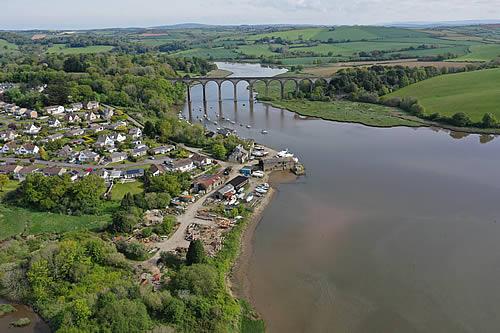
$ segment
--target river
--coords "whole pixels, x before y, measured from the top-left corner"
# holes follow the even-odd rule
[[[238,84],[239,103],[235,104],[232,99],[232,85],[226,82],[223,86],[223,102],[218,104],[215,84],[208,86],[207,113],[212,120],[219,118],[219,126],[234,127],[241,136],[254,138],[261,143],[280,149],[287,148],[298,156],[306,167],[307,175],[294,182],[279,185],[276,197],[266,210],[255,232],[248,272],[252,302],[266,321],[269,332],[485,332],[499,332],[500,318],[496,313],[500,298],[500,204],[500,140],[489,140],[478,135],[465,136],[429,128],[398,128],[384,129],[301,118],[292,113],[257,103],[250,109],[245,83]],[[236,75],[272,76],[280,70],[245,64],[219,64],[219,68],[231,70]],[[193,87],[192,121],[202,116],[201,87]],[[221,120],[220,115],[236,120],[236,126]],[[270,132],[267,136],[260,134],[262,128]],[[189,109],[186,105],[184,115],[189,116]]]

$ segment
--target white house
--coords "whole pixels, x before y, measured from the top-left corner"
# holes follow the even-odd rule
[[[111,163],[119,162],[123,161],[127,159],[127,154],[124,152],[115,152],[111,154],[109,159]]]
[[[126,140],[126,136],[120,133],[114,133],[110,135],[110,138],[115,141],[120,143],[121,142],[125,141]]]
[[[66,122],[70,123],[74,123],[82,121],[81,120],[81,118],[76,114],[68,113],[70,114],[66,114],[64,118]]]
[[[92,122],[98,119],[98,115],[97,115],[93,112],[88,112],[84,114],[84,120],[90,122]]]
[[[19,155],[34,155],[38,153],[39,151],[39,147],[31,143],[27,143],[22,145],[16,150],[16,154]]]
[[[146,155],[148,150],[148,146],[147,146],[143,144],[135,147],[131,153],[131,156],[136,157],[144,156]]]
[[[80,128],[75,128],[77,129],[73,129],[65,133],[66,137],[74,137],[79,136],[84,134],[84,130]]]
[[[104,126],[100,124],[90,124],[89,128],[90,130],[95,132],[96,133],[100,132],[104,130]]]
[[[83,150],[85,151],[81,151],[78,156],[78,160],[80,163],[93,162],[97,162],[99,159],[99,155],[96,153],[89,150]]]
[[[52,115],[56,115],[64,113],[65,109],[63,106],[48,106],[44,108],[45,114]]]
[[[85,106],[86,106],[86,109],[90,110],[94,110],[99,108],[99,102],[97,101],[91,101],[87,102]]]
[[[109,108],[104,109],[101,113],[102,117],[102,118],[110,120],[114,114],[114,113],[113,109]]]
[[[83,108],[83,104],[81,103],[72,103],[69,108],[66,108],[66,111],[69,112],[75,112],[79,111]]]
[[[38,127],[33,124],[31,124],[25,131],[25,133],[31,135],[35,135],[39,133],[41,129],[41,127]]]
[[[50,142],[51,142],[62,139],[65,136],[61,133],[56,133],[51,135],[50,135],[45,138],[45,141]]]
[[[17,147],[17,144],[14,142],[9,142],[5,144],[4,144],[0,150],[1,153],[4,154],[14,152]]]
[[[168,171],[175,172],[188,172],[194,170],[196,167],[191,159],[178,159],[180,160],[175,160],[167,162],[166,163],[166,168]]]
[[[172,145],[163,145],[165,146],[161,146],[153,148],[149,151],[154,155],[165,154],[175,149],[176,148]]]
[[[136,128],[134,127],[129,130],[128,134],[132,136],[132,138],[137,139],[141,137],[142,135],[142,130],[140,128]]]
[[[212,164],[213,160],[212,158],[198,154],[194,154],[191,158],[192,159],[194,164],[199,167],[207,166]]]
[[[4,141],[11,141],[15,139],[18,135],[13,131],[5,131],[0,133],[0,139]]]
[[[56,118],[52,119],[49,119],[48,122],[48,126],[52,128],[56,128],[61,127],[61,122]]]
[[[99,135],[98,139],[97,140],[94,145],[94,146],[99,147],[114,147],[115,143],[115,139],[114,141],[110,136],[106,135]]]

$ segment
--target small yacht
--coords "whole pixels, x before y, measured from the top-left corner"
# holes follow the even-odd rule
[[[294,154],[290,153],[288,150],[288,149],[284,150],[283,150],[279,152],[278,152],[277,156],[282,158],[287,157],[294,157]]]
[[[267,130],[263,130],[262,129],[261,134],[268,134],[268,131]]]
[[[250,125],[246,125],[246,128],[249,129],[252,127]]]

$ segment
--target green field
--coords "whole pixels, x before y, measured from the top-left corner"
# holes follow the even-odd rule
[[[219,48],[197,48],[174,53],[173,56],[194,57],[204,58],[223,59],[236,59],[239,55],[236,50],[230,49],[226,49],[221,47]]]
[[[444,75],[432,78],[406,87],[388,95],[386,97],[407,96],[416,97],[425,108],[426,114],[430,114],[437,113],[444,116],[451,116],[456,113],[461,112],[466,113],[470,117],[472,121],[480,121],[484,114],[489,112],[495,115],[497,119],[500,119],[500,69],[490,69],[485,70],[454,74]]]
[[[319,102],[303,100],[282,100],[269,102],[275,107],[286,109],[301,115],[320,118],[322,119],[343,122],[360,123],[368,126],[381,127],[407,126],[411,127],[426,126],[415,118],[406,115],[397,109],[379,105],[370,104],[346,101],[324,102]]]
[[[16,45],[9,42],[5,40],[1,39],[0,40],[0,54],[3,53],[15,51],[18,49]]]
[[[479,45],[472,45],[469,49],[470,53],[454,59],[451,61],[468,61],[477,62],[488,61],[493,60],[500,57],[500,44],[483,44]]]
[[[114,185],[111,193],[111,199],[114,200],[118,201],[122,199],[125,195],[125,194],[131,192],[129,193],[135,194],[143,192],[143,186],[142,182],[136,181],[134,182],[123,183],[118,183]]]
[[[99,45],[95,46],[79,47],[68,47],[64,44],[54,44],[54,45],[48,48],[47,53],[52,53],[75,54],[79,54],[98,53],[111,51],[113,48],[113,46]]]
[[[0,240],[22,233],[33,235],[44,233],[61,233],[70,231],[85,230],[94,230],[101,229],[106,226],[111,222],[111,216],[107,214],[100,216],[90,216],[86,215],[80,216],[73,216],[43,212],[36,212],[22,208],[0,205]]]

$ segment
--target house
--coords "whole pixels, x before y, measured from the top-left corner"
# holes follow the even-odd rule
[[[5,131],[0,133],[0,139],[4,141],[11,141],[15,139],[18,136],[16,132],[12,131]]]
[[[166,168],[168,171],[175,172],[188,172],[193,170],[196,168],[192,160],[190,159],[178,159],[180,160],[175,160],[166,162]]]
[[[118,129],[127,127],[127,122],[123,121],[118,121],[118,122],[111,124],[107,125],[108,129],[113,130],[118,130]]]
[[[218,187],[222,185],[224,181],[223,177],[219,175],[203,175],[199,177],[193,182],[193,190],[196,192],[204,191],[205,193],[209,192]]]
[[[114,114],[114,110],[110,108],[105,108],[101,113],[102,118],[107,119],[107,120],[111,119]]]
[[[120,133],[114,133],[110,135],[110,138],[115,141],[120,143],[126,140],[126,136]]]
[[[71,157],[76,154],[75,153],[71,147],[67,145],[66,145],[57,151],[57,156],[66,159]]]
[[[123,178],[128,179],[132,179],[142,177],[144,176],[144,169],[132,169],[130,170],[125,170],[123,173]]]
[[[146,155],[148,150],[148,146],[144,145],[139,145],[134,148],[131,153],[131,156],[135,157],[139,157],[144,156]]]
[[[4,154],[9,153],[11,153],[15,151],[17,147],[17,145],[16,143],[11,141],[3,145],[1,149],[0,148],[0,153]]]
[[[231,153],[228,158],[228,161],[236,163],[246,163],[246,161],[248,161],[250,155],[248,151],[244,149],[242,145],[238,145]]]
[[[25,114],[25,116],[29,119],[34,119],[38,118],[38,112],[34,110],[28,110]]]
[[[81,119],[78,114],[77,114],[70,113],[65,115],[64,120],[69,123],[76,123],[81,121]]]
[[[191,158],[192,161],[193,159],[193,163],[198,167],[202,167],[210,165],[213,163],[213,159],[209,157],[198,154],[193,154],[193,156]]]
[[[50,135],[45,138],[45,141],[50,142],[51,142],[62,139],[65,136],[61,133],[56,133],[51,135]]]
[[[80,111],[83,107],[83,104],[81,103],[72,103],[69,108],[66,108],[66,111],[69,112],[76,112]]]
[[[273,157],[271,158],[263,159],[259,161],[259,166],[262,171],[267,172],[265,171],[284,170],[290,170],[294,168],[296,164],[296,162],[293,157]]]
[[[65,109],[63,106],[48,106],[44,108],[44,113],[48,115],[56,115],[64,113]]]
[[[119,162],[123,161],[127,159],[127,153],[123,152],[115,152],[110,155],[109,159],[111,163]]]
[[[38,153],[39,151],[39,147],[31,143],[26,143],[17,148],[16,150],[16,154],[19,155],[34,155]]]
[[[160,164],[154,164],[150,167],[150,171],[153,176],[158,176],[166,172],[166,169],[164,165]]]
[[[42,173],[46,176],[61,176],[67,172],[66,168],[54,166],[52,167],[47,167],[41,170]]]
[[[236,192],[236,191],[233,185],[229,184],[228,184],[216,191],[215,196],[217,198],[222,200],[223,199],[229,198],[235,194]]]
[[[122,172],[121,170],[117,170],[113,169],[113,171],[112,169],[109,175],[109,179],[113,180],[118,179],[122,177]]]
[[[90,124],[89,129],[94,132],[96,133],[100,132],[104,130],[104,126],[100,124]]]
[[[85,106],[87,110],[94,110],[98,109],[100,104],[99,103],[98,101],[90,101],[88,102],[87,102]]]
[[[66,132],[65,136],[68,137],[73,137],[80,136],[84,134],[84,130],[80,128],[76,128]]]
[[[24,181],[28,175],[39,171],[38,167],[34,166],[26,166],[21,168],[20,170],[13,173],[13,178],[20,181]]]
[[[75,146],[82,145],[85,143],[85,140],[81,138],[76,138],[78,139],[75,139],[71,141],[70,140],[70,144]]]
[[[227,183],[228,184],[232,185],[237,192],[240,188],[242,188],[249,183],[249,178],[241,175],[238,175]]]
[[[0,174],[9,175],[14,174],[20,171],[24,167],[13,164],[9,164],[1,166],[0,167]]]
[[[33,124],[31,124],[25,131],[25,133],[31,135],[35,135],[39,133],[41,129],[41,127],[38,127]]]
[[[142,135],[142,130],[139,128],[134,127],[129,130],[128,134],[132,136],[133,139],[137,139],[141,137]]]
[[[53,118],[48,120],[48,126],[51,128],[56,128],[61,127],[61,123],[57,118]]]
[[[97,162],[99,159],[99,155],[96,153],[89,150],[83,150],[85,151],[81,151],[78,156],[78,161],[81,163],[93,162]]]
[[[154,148],[153,147],[150,151],[150,154],[155,155],[165,154],[175,149],[175,146],[171,145],[163,145],[165,146],[161,146]]]
[[[93,112],[88,112],[84,114],[84,120],[88,122],[92,122],[98,119],[98,115],[97,115]]]
[[[99,147],[114,147],[115,143],[115,142],[110,136],[106,135],[99,135],[97,140],[94,145],[94,146]]]
[[[93,170],[92,173],[93,174],[98,176],[106,181],[109,181],[110,171],[111,170],[103,169],[95,169],[97,170]]]

